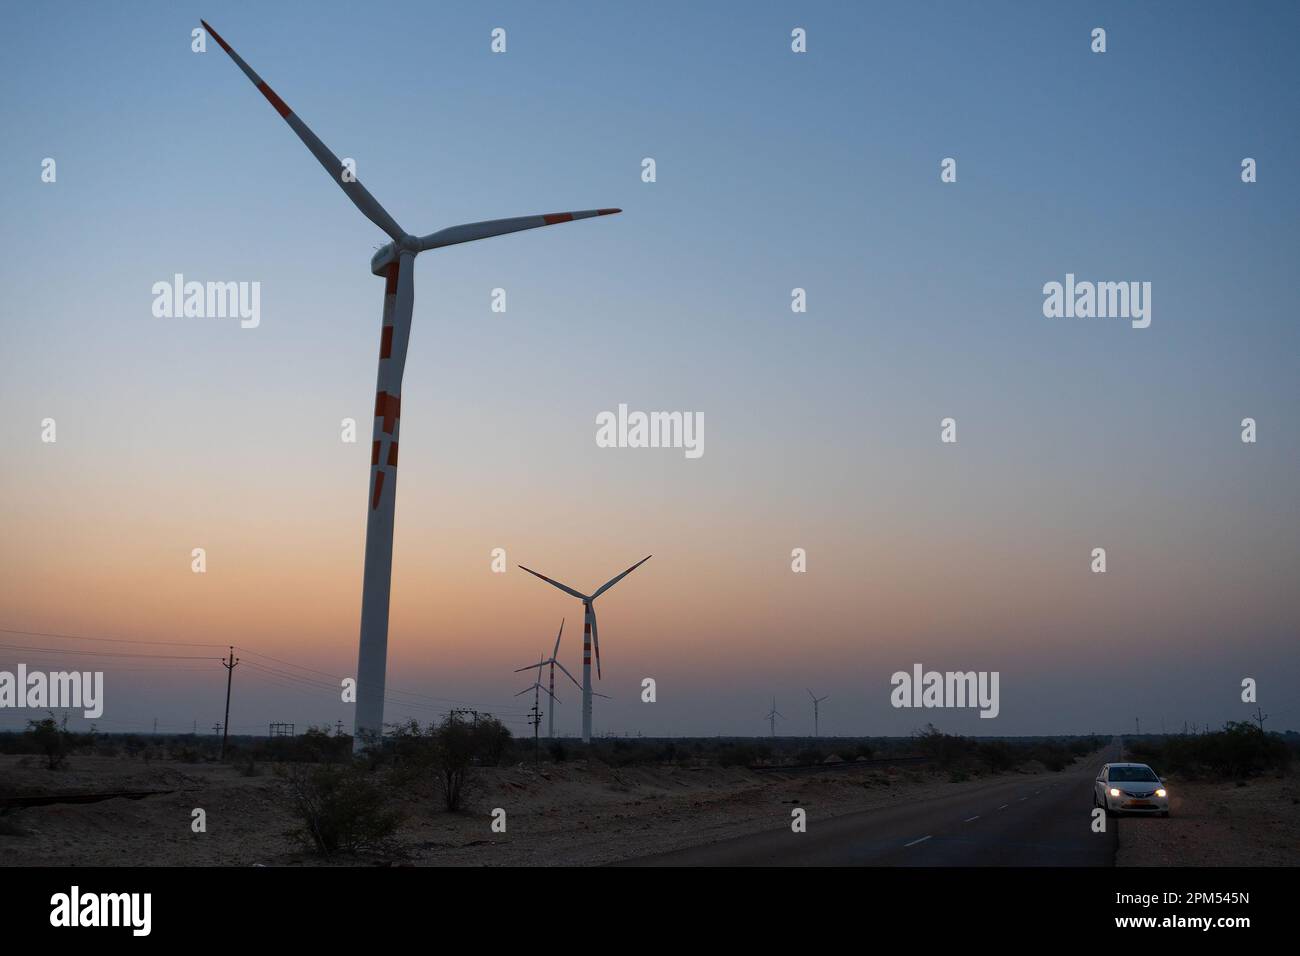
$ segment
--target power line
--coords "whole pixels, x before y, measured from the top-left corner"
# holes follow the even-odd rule
[[[336,682],[342,679],[339,675],[330,673],[276,658],[243,645],[235,645],[236,648],[246,653],[269,660],[274,662],[328,678]],[[390,699],[389,694],[399,694],[444,703],[457,704],[465,706],[474,706],[474,702],[404,690],[397,688],[385,687],[385,699]],[[508,704],[500,704],[496,706],[512,706]]]
[[[244,645],[226,645],[210,642],[174,641],[76,635],[53,632],[40,632],[0,627],[0,634],[16,634],[57,639],[160,646],[219,647],[237,648],[247,654],[328,679],[321,680],[283,671],[255,661],[241,659],[242,663],[261,671],[267,679],[276,678],[312,687],[326,688],[336,692],[343,677],[273,656]],[[201,662],[219,661],[226,667],[226,658],[216,656],[90,651],[73,648],[49,647],[0,643],[0,648],[33,651],[52,654],[88,656],[97,658],[190,661]],[[474,706],[473,702],[387,687],[382,698],[394,707],[444,713],[443,709],[419,701]],[[500,703],[501,712],[494,714],[500,718],[524,720],[528,715],[506,711],[513,705]],[[476,704],[485,709],[494,705]],[[152,670],[169,670],[173,668],[158,668]],[[404,700],[405,696],[418,700]]]
[[[102,642],[159,645],[209,647],[221,647],[228,646],[224,644],[183,641],[173,641],[100,637],[44,632],[38,632],[4,628],[0,628],[0,633],[11,634],[26,636]]]
[[[85,656],[119,658],[135,658],[189,660],[221,660],[217,657],[186,655],[134,654],[115,652],[103,652],[85,651],[73,648],[65,649],[0,643],[0,648],[38,651],[43,653],[70,654]]]

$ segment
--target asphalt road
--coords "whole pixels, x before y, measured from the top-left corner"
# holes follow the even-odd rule
[[[1105,834],[1091,832],[1092,784],[1102,763],[1119,759],[1119,742],[1113,742],[1102,751],[1053,776],[1022,777],[1013,776],[972,784],[956,793],[819,820],[815,807],[808,807],[807,831],[794,834],[788,824],[781,829],[626,861],[620,865],[667,866],[1114,866],[1117,820],[1109,818]]]

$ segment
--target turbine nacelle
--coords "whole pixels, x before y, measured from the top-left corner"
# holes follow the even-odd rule
[[[419,241],[417,237],[407,235],[398,240],[392,241],[380,248],[372,257],[370,267],[373,275],[384,277],[389,267],[398,262],[403,252],[410,252],[413,256],[419,252]]]

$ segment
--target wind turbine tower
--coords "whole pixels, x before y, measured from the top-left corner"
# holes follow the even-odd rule
[[[819,737],[819,704],[829,698],[829,695],[819,698],[814,695],[810,689],[807,689],[814,706],[814,738]]]

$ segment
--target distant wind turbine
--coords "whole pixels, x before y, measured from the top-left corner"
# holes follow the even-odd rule
[[[814,738],[819,737],[819,704],[829,698],[829,694],[818,699],[809,688],[807,691],[814,704]]]
[[[532,723],[534,727],[535,749],[535,760],[539,751],[539,745],[538,736],[540,721],[539,705],[540,701],[540,692],[546,691],[552,700],[551,710],[559,701],[553,693],[541,684],[540,679],[541,674],[540,670],[541,664],[536,665],[539,669],[537,677],[532,685],[523,689],[513,696],[517,697],[525,694],[530,690],[534,691],[535,698],[532,713]]]
[[[573,676],[558,660],[558,651],[562,635],[564,623],[563,618],[562,620],[551,657],[542,661],[538,664],[530,665],[516,670],[517,673],[536,668],[540,670],[544,666],[549,665],[549,694],[554,700],[555,669],[557,665],[563,673],[581,690],[581,686]],[[554,739],[554,713],[555,709],[552,705],[548,720],[548,739]]]
[[[600,676],[600,661],[598,633],[594,604],[595,599],[653,556],[648,556],[608,581],[589,596],[548,577],[521,565],[519,567],[583,602],[585,615],[584,622],[583,676],[582,688],[583,692],[582,739],[584,743],[590,743],[592,724],[591,656],[594,643],[598,680]]]
[[[356,178],[354,165],[345,165],[205,20],[200,23],[270,103],[360,211],[392,240],[374,253],[369,267],[374,275],[386,278],[370,470],[369,501],[364,565],[355,718],[354,749],[360,749],[367,738],[376,739],[382,734],[392,559],[395,494],[401,388],[413,313],[414,259],[420,252],[503,234],[621,212],[617,207],[501,219],[457,225],[420,237],[407,233]]]
[[[770,735],[774,737],[775,735],[775,722],[777,718],[786,719],[776,710],[775,703],[775,699],[773,696],[772,708],[765,718],[769,721],[770,727]]]

